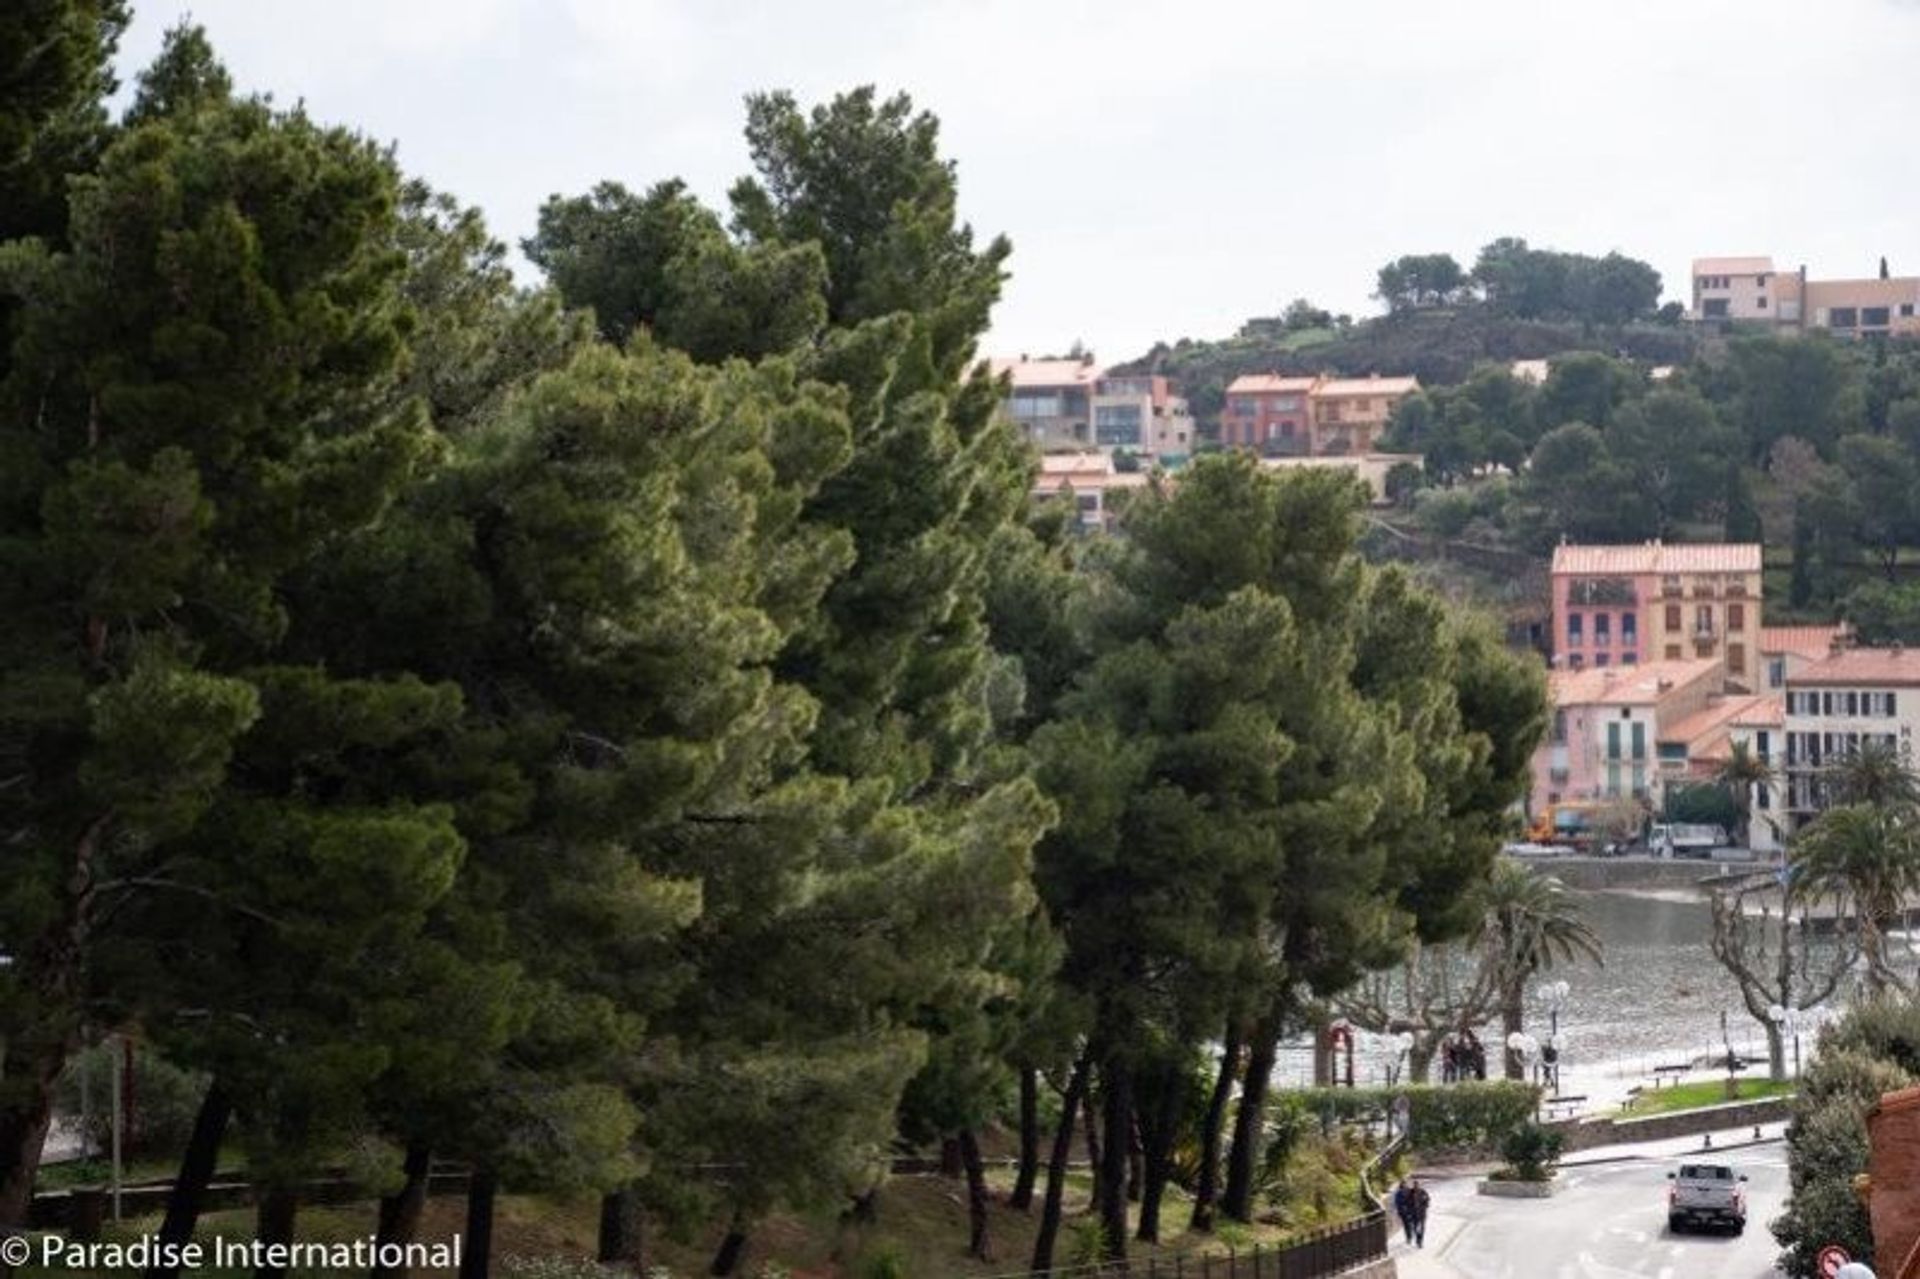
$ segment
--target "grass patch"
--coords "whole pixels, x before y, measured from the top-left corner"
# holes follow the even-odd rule
[[[1631,1118],[1666,1114],[1728,1103],[1724,1080],[1717,1079],[1677,1085],[1666,1088],[1643,1090],[1627,1117]],[[1750,1101],[1789,1095],[1795,1090],[1794,1082],[1743,1078],[1738,1081],[1737,1101]]]

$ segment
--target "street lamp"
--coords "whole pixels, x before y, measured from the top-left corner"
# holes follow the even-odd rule
[[[1547,1005],[1550,1019],[1550,1031],[1543,1056],[1543,1075],[1547,1076],[1553,1089],[1558,1093],[1560,1086],[1558,1074],[1559,1068],[1560,1042],[1558,1023],[1558,1015],[1570,996],[1570,986],[1568,982],[1562,980],[1542,984],[1536,992],[1536,996]]]
[[[1779,1029],[1779,1034],[1792,1036],[1794,1054],[1793,1075],[1797,1079],[1801,1073],[1800,1044],[1800,1034],[1803,1016],[1807,1010],[1796,1009],[1778,1004],[1772,1004],[1768,1010],[1768,1017]]]

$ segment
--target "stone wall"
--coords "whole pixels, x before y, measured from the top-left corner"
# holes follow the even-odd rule
[[[1885,1095],[1868,1118],[1871,1149],[1868,1171],[1871,1186],[1870,1209],[1873,1230],[1875,1259],[1889,1276],[1913,1248],[1920,1233],[1920,1086]]]
[[[1655,1141],[1722,1130],[1786,1121],[1789,1117],[1789,1098],[1776,1097],[1640,1118],[1629,1117],[1577,1120],[1555,1125],[1565,1135],[1566,1153],[1602,1146]]]
[[[1739,879],[1755,868],[1749,863],[1722,863],[1693,859],[1552,857],[1523,859],[1524,863],[1540,872],[1553,875],[1572,888],[1585,891],[1646,888],[1703,889],[1716,882],[1726,884],[1729,874]]]

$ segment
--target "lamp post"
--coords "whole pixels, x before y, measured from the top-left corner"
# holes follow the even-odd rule
[[[1558,1023],[1558,1018],[1570,995],[1570,984],[1563,980],[1541,984],[1535,995],[1547,1006],[1550,1020],[1550,1029],[1543,1056],[1543,1073],[1557,1094],[1560,1088],[1559,1069],[1560,1041]]]
[[[1778,1028],[1779,1033],[1784,1036],[1791,1035],[1793,1044],[1793,1076],[1797,1079],[1801,1074],[1800,1035],[1803,1016],[1807,1010],[1793,1008],[1774,1003],[1768,1010],[1768,1017]]]

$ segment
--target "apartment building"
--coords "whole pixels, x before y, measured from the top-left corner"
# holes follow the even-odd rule
[[[1659,541],[1614,546],[1563,544],[1555,549],[1551,567],[1553,666],[1568,670],[1712,658],[1722,662],[1729,685],[1739,691],[1754,691],[1758,678],[1756,647],[1761,627],[1762,564],[1759,544],[1667,544]]]
[[[1549,804],[1634,797],[1658,808],[1667,777],[1657,748],[1674,726],[1705,709],[1724,686],[1724,672],[1718,658],[1649,662],[1641,666],[1553,670],[1548,674],[1553,713],[1548,741],[1533,756],[1531,802],[1536,817]]]
[[[1176,464],[1193,452],[1196,428],[1185,400],[1174,394],[1167,378],[1156,375],[1109,376],[1090,359],[1031,359],[992,360],[990,371],[1007,377],[1011,387],[1004,409],[1042,453],[1094,449],[1124,451]]]
[[[1806,267],[1780,272],[1770,256],[1696,258],[1692,268],[1692,303],[1689,314],[1697,323],[1762,324],[1794,331],[1823,330],[1839,336],[1879,336],[1920,333],[1920,276],[1838,279],[1810,279]]]
[[[1270,456],[1312,456],[1373,453],[1397,403],[1421,388],[1416,377],[1372,377],[1347,379],[1330,376],[1300,377],[1259,374],[1238,376],[1227,388],[1220,422],[1220,441],[1228,446],[1252,448]]]
[[[1271,374],[1239,376],[1228,386],[1218,434],[1223,446],[1251,448],[1270,456],[1304,456],[1319,451],[1312,447],[1311,415],[1309,396],[1322,379],[1315,377],[1287,377]]]
[[[1796,826],[1814,817],[1829,804],[1824,772],[1868,741],[1895,747],[1911,764],[1920,721],[1920,651],[1899,648],[1850,648],[1809,663],[1787,676],[1785,696],[1787,811]]]

